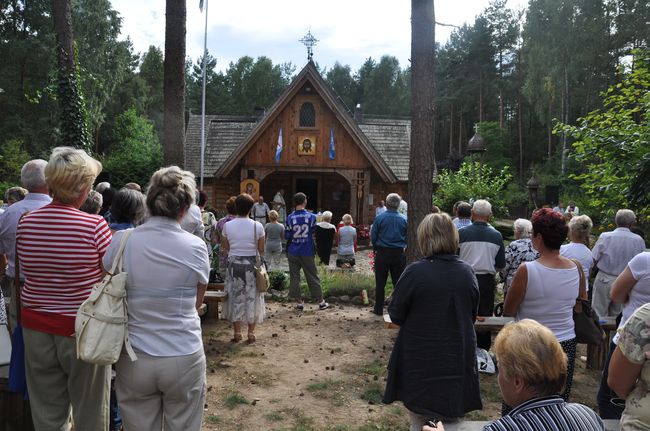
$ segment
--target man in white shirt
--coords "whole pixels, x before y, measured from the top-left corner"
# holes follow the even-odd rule
[[[4,256],[8,264],[6,271],[4,267],[0,269],[5,275],[2,280],[2,292],[5,297],[12,297],[9,313],[10,328],[15,328],[16,320],[14,276],[15,278],[15,254],[16,228],[20,219],[23,214],[40,208],[50,203],[52,199],[48,194],[48,187],[45,179],[44,170],[47,164],[46,160],[37,159],[26,162],[21,169],[21,183],[29,192],[24,199],[15,203],[7,208],[0,219],[0,255]]]
[[[255,221],[259,222],[263,226],[267,223],[268,215],[270,209],[268,205],[264,201],[264,197],[260,195],[257,202],[253,206],[251,210],[251,218]]]
[[[632,258],[645,250],[644,240],[638,235],[631,232],[630,228],[636,220],[634,212],[628,209],[621,209],[616,213],[615,220],[617,227],[614,231],[601,234],[592,251],[595,264],[599,271],[594,283],[593,288],[592,307],[601,318],[610,317],[616,317],[622,311],[622,304],[611,302],[610,293],[612,284],[617,277],[626,267]]]

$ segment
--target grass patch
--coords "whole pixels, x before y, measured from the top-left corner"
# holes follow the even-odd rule
[[[345,382],[328,379],[324,381],[313,383],[307,386],[307,391],[308,391],[316,395],[320,398],[329,400],[332,405],[337,406],[341,406],[345,404],[345,399],[346,387],[344,383]]]
[[[222,422],[222,418],[220,416],[211,414],[213,415],[209,415],[205,418],[208,423],[215,424],[219,424]]]
[[[366,388],[362,394],[361,398],[366,401],[370,404],[376,405],[380,404],[383,397],[383,388],[379,385],[373,383]]]
[[[272,422],[280,422],[285,420],[285,415],[280,411],[275,411],[277,412],[272,412],[265,415],[266,419]]]
[[[224,404],[227,408],[231,409],[241,405],[248,405],[249,401],[239,392],[229,392],[224,398]]]
[[[363,365],[362,365],[359,370],[362,373],[368,375],[380,377],[386,373],[386,364],[383,362],[376,359],[371,362]]]

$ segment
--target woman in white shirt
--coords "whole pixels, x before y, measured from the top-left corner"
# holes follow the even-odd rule
[[[568,223],[570,243],[561,246],[560,251],[560,255],[570,259],[575,259],[581,263],[585,274],[585,280],[588,280],[590,270],[593,263],[593,256],[590,247],[590,235],[593,224],[591,219],[585,215],[572,217]],[[588,281],[585,289],[589,290]]]
[[[580,270],[574,262],[560,255],[560,247],[567,237],[568,228],[562,215],[549,208],[543,208],[534,212],[532,218],[533,232],[532,241],[534,249],[541,255],[537,260],[523,263],[516,272],[504,304],[504,316],[515,316],[517,320],[533,319],[550,329],[560,343],[568,358],[566,385],[562,396],[567,402],[570,394],[576,354],[576,339],[573,318],[573,308],[578,297],[587,299],[585,282],[581,282]]]
[[[253,198],[247,194],[241,194],[235,199],[236,218],[225,224],[222,231],[223,247],[228,254],[228,263],[224,289],[227,294],[223,307],[223,316],[233,324],[234,335],[231,341],[235,343],[242,340],[241,329],[241,322],[247,323],[247,343],[253,343],[256,339],[254,331],[256,324],[262,323],[265,313],[264,294],[257,291],[254,271],[257,253],[262,254],[265,248],[265,231],[261,223],[251,220],[248,216],[254,202]]]
[[[127,241],[123,256],[124,269],[127,273],[128,323],[129,338],[138,358],[134,363],[125,353],[116,364],[116,390],[125,430],[199,431],[201,427],[206,389],[206,364],[198,308],[202,303],[209,276],[209,263],[207,249],[203,240],[181,229],[180,222],[194,201],[196,187],[193,173],[172,166],[158,170],[153,174],[147,191],[146,204],[151,217],[143,224],[134,229]],[[121,237],[127,230],[114,232],[114,238],[103,260],[104,269],[111,267],[121,241]]]

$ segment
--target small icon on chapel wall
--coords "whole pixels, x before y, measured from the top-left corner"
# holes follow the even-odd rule
[[[299,136],[297,144],[298,151],[298,155],[303,156],[312,156],[316,154],[316,136]]]

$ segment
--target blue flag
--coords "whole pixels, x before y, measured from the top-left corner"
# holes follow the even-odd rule
[[[278,140],[276,149],[275,162],[279,163],[281,155],[283,148],[282,132],[282,128],[280,128]]]
[[[335,143],[334,138],[334,130],[331,126],[330,135],[329,151],[328,153],[331,160],[335,159],[336,155]]]

